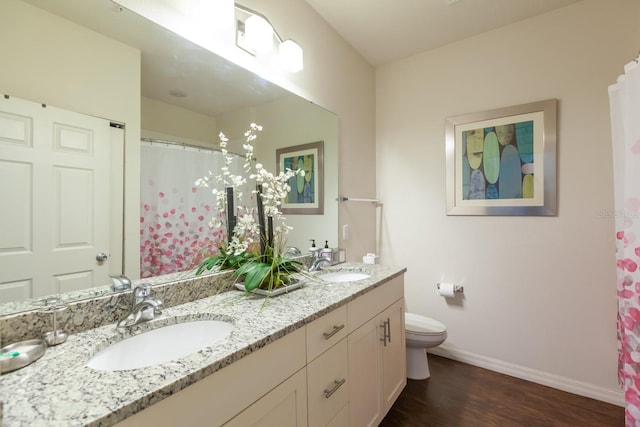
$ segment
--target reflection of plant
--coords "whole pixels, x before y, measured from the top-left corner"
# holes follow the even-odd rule
[[[289,179],[298,175],[305,176],[302,169],[295,170],[288,169],[275,175],[264,168],[262,164],[256,162],[253,152],[253,143],[262,127],[253,123],[245,134],[246,142],[243,146],[245,151],[244,176],[231,174],[229,168],[233,158],[227,151],[228,138],[220,132],[220,145],[225,161],[220,174],[213,176],[210,170],[208,175],[196,181],[198,187],[208,187],[213,183],[212,193],[215,197],[218,210],[221,214],[210,221],[210,228],[227,228],[228,239],[217,243],[218,253],[207,257],[197,269],[197,274],[217,267],[222,270],[233,268],[235,277],[244,277],[245,289],[251,291],[257,288],[272,289],[289,284],[291,275],[300,271],[302,263],[282,256],[286,234],[293,228],[286,224],[286,220],[279,209],[291,189],[288,184]],[[257,189],[251,192],[257,195],[257,209],[239,205],[236,217],[233,207],[235,198],[242,203],[242,189],[249,181],[255,181]]]

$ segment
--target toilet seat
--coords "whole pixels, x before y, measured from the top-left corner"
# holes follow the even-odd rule
[[[405,313],[405,329],[408,334],[419,336],[428,336],[441,335],[447,331],[445,325],[433,319],[412,313]]]

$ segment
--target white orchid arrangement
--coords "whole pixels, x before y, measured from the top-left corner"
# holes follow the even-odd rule
[[[212,218],[209,224],[211,228],[227,228],[228,240],[219,243],[219,254],[208,257],[198,268],[197,274],[217,266],[221,269],[236,269],[236,276],[245,276],[245,288],[250,291],[258,287],[270,289],[287,284],[289,275],[299,271],[300,262],[282,257],[282,253],[286,236],[292,228],[286,224],[286,219],[279,209],[291,189],[288,183],[289,179],[299,174],[304,176],[304,170],[287,170],[275,175],[258,163],[254,156],[254,143],[258,132],[262,131],[262,126],[252,123],[245,133],[244,154],[245,161],[243,167],[245,175],[235,175],[230,172],[230,166],[235,157],[227,149],[228,139],[223,133],[219,134],[220,146],[225,162],[220,174],[214,175],[210,170],[207,176],[197,180],[195,184],[199,187],[215,187],[211,190],[216,200],[216,205],[219,215]],[[256,189],[251,192],[256,195],[257,208],[239,205],[236,217],[233,211],[234,198],[241,202],[243,197],[242,189],[249,181],[255,181]],[[263,282],[268,279],[268,283]]]

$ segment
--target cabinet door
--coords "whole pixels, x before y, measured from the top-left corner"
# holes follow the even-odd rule
[[[302,369],[297,373],[284,382],[243,411],[227,423],[226,422],[225,427],[244,427],[248,426],[263,427],[303,427],[307,425],[307,414],[306,369]]]
[[[378,316],[366,322],[348,336],[350,393],[349,398],[349,425],[358,427],[378,425],[382,418],[381,381],[380,371],[382,362],[380,347],[382,343],[379,338],[382,336]]]
[[[326,427],[350,427],[349,420],[349,404],[346,404],[334,418],[328,423]]]
[[[385,342],[381,342],[382,348],[382,402],[384,414],[388,411],[406,385],[406,355],[404,317],[404,300],[401,299],[385,310],[381,315],[379,321],[383,323],[387,322],[389,331]]]

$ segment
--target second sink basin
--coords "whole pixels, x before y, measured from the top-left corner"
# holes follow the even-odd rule
[[[90,368],[101,371],[118,371],[136,369],[160,364],[183,357],[210,346],[216,342],[229,336],[234,327],[232,323],[219,320],[193,320],[188,322],[173,324],[153,329],[112,344],[94,355],[86,365]]]
[[[332,282],[348,282],[361,280],[366,279],[371,277],[369,274],[357,271],[335,271],[333,272],[325,273],[318,276],[321,280]]]

